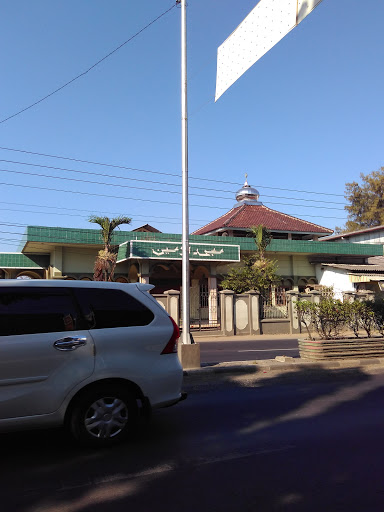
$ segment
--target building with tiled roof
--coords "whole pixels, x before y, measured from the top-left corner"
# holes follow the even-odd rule
[[[272,286],[268,297],[262,297],[260,313],[262,333],[290,333],[287,292],[297,293],[323,285],[331,285],[341,292],[372,286],[384,281],[383,260],[383,246],[372,243],[352,243],[342,239],[323,241],[325,236],[331,234],[331,230],[266,207],[259,200],[259,192],[246,182],[236,195],[237,203],[230,211],[191,234],[189,238],[190,258],[190,316],[192,325],[222,328],[221,321],[222,304],[220,294],[222,280],[234,266],[240,267],[244,258],[253,254],[256,249],[254,238],[247,236],[252,227],[262,224],[271,231],[273,238],[266,251],[267,257],[276,261],[281,280]],[[0,252],[0,279],[47,279],[92,280],[94,262],[98,252],[103,246],[100,230],[38,226],[28,226],[21,240],[20,252],[12,253]],[[147,224],[131,231],[118,230],[112,235],[117,254],[117,263],[113,280],[128,283],[141,282],[155,285],[151,291],[162,304],[174,304],[181,287],[182,238],[180,234],[163,233]],[[241,322],[240,309],[236,309],[236,318]],[[242,303],[240,298],[236,308],[240,308]],[[378,258],[374,262],[368,258]]]
[[[194,235],[233,236],[245,236],[253,226],[262,225],[266,227],[272,234],[274,239],[307,240],[316,240],[321,236],[325,236],[333,233],[333,230],[300,219],[277,211],[267,207],[263,203],[259,201],[259,192],[254,188],[250,186],[246,180],[243,187],[237,192],[236,196],[237,204],[229,211],[217,219],[200,228],[193,233]]]
[[[334,264],[330,263],[324,264],[328,259],[323,258],[322,274],[319,282],[327,284],[338,281],[339,288],[345,290],[348,282],[351,288],[359,291],[370,290],[374,292],[384,291],[384,256],[376,256],[374,257],[368,257],[361,265],[345,264],[344,263]],[[361,244],[384,245],[384,226],[380,225],[346,233],[326,237],[321,240],[327,243],[343,243],[360,245]]]
[[[132,232],[147,232],[158,233],[162,233],[159,230],[148,224],[144,224],[146,225],[139,226],[139,227],[132,230]]]
[[[328,236],[322,240],[326,241],[362,243],[384,244],[384,225],[376,226],[346,233],[342,233],[337,235]]]

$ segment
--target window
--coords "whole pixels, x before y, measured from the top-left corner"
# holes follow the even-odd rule
[[[71,331],[81,328],[79,324],[79,316],[77,308],[71,295],[68,291],[51,288],[47,289],[33,289],[6,287],[0,287],[0,336],[31,334],[53,332]]]
[[[120,290],[104,289],[81,288],[73,290],[78,299],[85,317],[89,323],[89,329],[97,329],[121,327],[138,326],[148,325],[154,319],[154,314],[144,305],[128,294]]]

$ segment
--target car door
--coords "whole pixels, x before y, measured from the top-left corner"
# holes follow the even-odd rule
[[[56,411],[72,388],[92,374],[94,370],[94,349],[92,337],[86,327],[70,290],[65,288],[40,287],[0,286],[0,419],[47,414]]]

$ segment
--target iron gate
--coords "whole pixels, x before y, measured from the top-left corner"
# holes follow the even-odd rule
[[[211,291],[211,297],[208,287],[208,283],[206,280],[202,280],[199,285],[199,287],[190,287],[190,328],[194,330],[216,329],[220,329],[220,312],[219,295],[216,290]],[[182,318],[182,310],[181,312],[181,320]],[[181,310],[182,308],[182,302],[181,304]]]
[[[260,315],[261,319],[275,319],[288,318],[288,305],[285,288],[281,286],[271,287],[266,296],[260,296]]]

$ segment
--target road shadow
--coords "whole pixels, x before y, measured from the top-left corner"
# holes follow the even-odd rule
[[[8,512],[82,512],[172,510],[195,511],[301,511],[384,510],[384,493],[380,495],[384,448],[380,443],[384,413],[376,406],[382,401],[384,376],[369,375],[358,369],[328,370],[313,363],[311,370],[298,368],[294,372],[276,375],[272,372],[260,379],[258,373],[232,375],[222,374],[192,380],[185,378],[185,387],[189,394],[188,399],[175,407],[155,412],[150,424],[142,424],[130,441],[112,449],[99,451],[79,450],[60,429],[0,435],[3,509]]]

